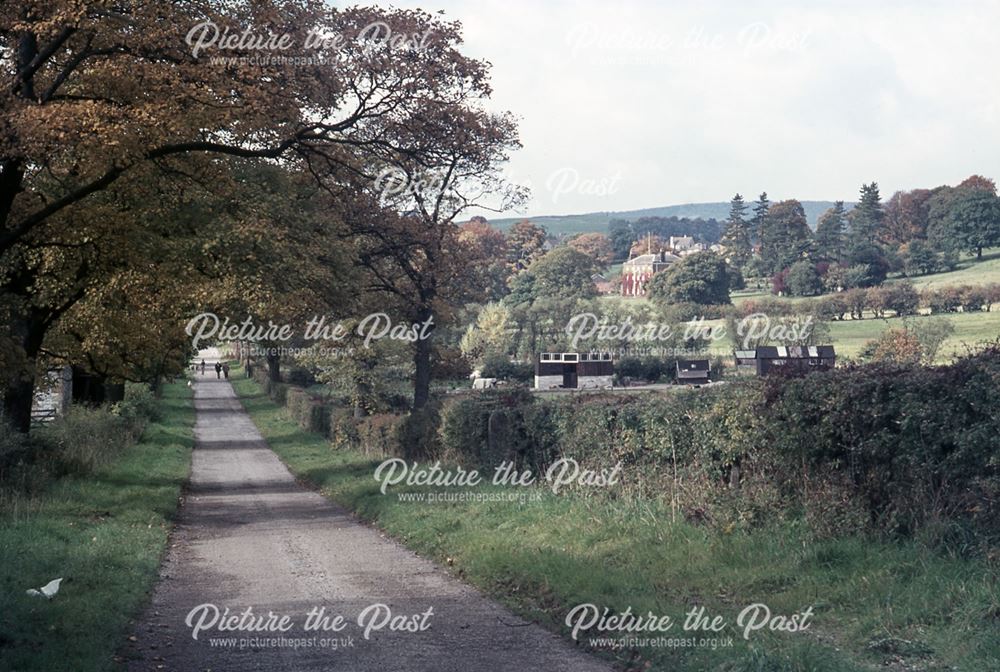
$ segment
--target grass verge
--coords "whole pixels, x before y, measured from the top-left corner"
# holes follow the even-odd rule
[[[302,430],[250,380],[236,378],[233,385],[258,428],[291,470],[327,495],[422,554],[450,567],[451,571],[526,617],[568,635],[564,617],[575,605],[590,603],[619,612],[631,607],[632,613],[670,615],[677,623],[667,636],[675,640],[707,640],[706,645],[641,646],[603,652],[627,669],[810,672],[870,670],[1000,670],[1000,591],[996,567],[982,561],[940,557],[914,543],[878,543],[860,537],[815,541],[801,523],[789,522],[748,533],[721,534],[680,522],[672,523],[669,512],[648,501],[611,501],[574,495],[544,496],[541,501],[438,503],[403,501],[394,490],[383,496],[372,476],[377,462],[353,452],[333,451],[323,437]],[[809,630],[796,633],[757,631],[744,640],[735,624],[739,611],[756,602],[765,603],[774,614],[791,615],[811,606],[814,612]],[[729,624],[721,634],[682,632],[684,614],[700,605]],[[730,637],[734,645],[713,648],[710,642]],[[426,488],[408,488],[406,492],[433,492]]]
[[[60,478],[30,503],[0,511],[0,670],[43,671],[71,670],[77,672],[117,669],[113,653],[119,648],[132,618],[139,612],[155,579],[181,489],[188,476],[193,437],[194,412],[189,388],[182,382],[165,386],[160,404],[163,419],[148,426],[139,441],[116,460],[85,476]],[[59,576],[64,578],[59,594],[50,601],[25,595],[26,589],[40,586]]]

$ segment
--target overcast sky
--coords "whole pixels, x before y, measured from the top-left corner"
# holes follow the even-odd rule
[[[527,214],[566,214],[729,199],[737,190],[750,199],[765,189],[773,199],[855,200],[861,181],[878,180],[885,198],[896,190],[957,182],[974,172],[1000,179],[1000,90],[996,69],[1000,61],[1000,8],[996,2],[686,2],[479,0],[421,0],[393,4],[439,10],[464,22],[467,53],[493,62],[494,103],[519,115],[523,148],[512,158],[510,174],[535,192]]]

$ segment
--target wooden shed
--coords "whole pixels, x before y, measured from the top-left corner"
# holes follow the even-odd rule
[[[680,384],[699,386],[710,383],[710,363],[708,359],[693,359],[691,360],[678,360],[676,364],[676,382]]]
[[[611,353],[605,352],[549,352],[538,354],[535,365],[535,389],[565,389],[608,388],[612,387],[613,367],[613,359]]]
[[[752,350],[735,350],[735,362],[738,369],[751,369],[758,375],[764,375],[773,370],[786,367],[792,367],[796,370],[804,371],[825,370],[834,368],[836,360],[834,345],[821,345],[817,346],[762,346]]]

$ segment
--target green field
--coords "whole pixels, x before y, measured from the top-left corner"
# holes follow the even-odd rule
[[[966,313],[950,314],[944,317],[954,325],[956,332],[943,343],[937,361],[948,361],[952,356],[962,354],[982,343],[1000,338],[1000,309],[992,312]],[[858,354],[867,341],[876,339],[886,329],[900,326],[903,320],[896,318],[883,320],[872,319],[855,321],[839,321],[829,323],[832,340],[836,345],[839,354],[852,357]],[[915,323],[932,318],[928,316],[917,316],[908,319]]]
[[[381,493],[372,477],[378,461],[351,451],[333,451],[327,439],[300,429],[254,382],[236,377],[233,384],[255,423],[291,470],[396,539],[511,607],[522,616],[569,636],[564,617],[573,606],[585,603],[681,618],[687,610],[699,605],[730,623],[723,635],[734,635],[732,647],[641,647],[603,653],[628,670],[820,672],[852,672],[860,670],[1000,670],[1000,634],[995,616],[1000,610],[995,570],[985,562],[944,557],[910,542],[886,543],[859,537],[817,540],[795,519],[751,531],[722,532],[672,520],[669,508],[650,500],[604,500],[580,495],[546,493],[539,501],[440,503],[409,502]],[[792,614],[811,606],[816,611],[810,630],[797,633],[756,632],[744,640],[733,624],[737,612],[754,601],[764,603],[776,614]],[[429,487],[405,490],[433,492]],[[474,488],[485,493],[496,487]]]
[[[953,356],[963,354],[985,342],[1000,339],[1000,309],[995,309],[991,312],[956,313],[943,316],[914,316],[906,319],[896,318],[832,321],[827,323],[830,333],[830,342],[835,346],[838,355],[844,357],[856,357],[868,341],[877,339],[888,328],[899,328],[908,322],[916,325],[920,320],[937,319],[948,319],[956,330],[942,345],[937,358],[938,363],[948,362]],[[710,351],[714,355],[727,356],[732,355],[733,345],[727,340],[720,340],[712,344]],[[724,326],[724,320],[705,321],[705,325]]]
[[[982,260],[977,260],[973,257],[964,257],[956,270],[912,278],[892,280],[890,281],[909,281],[918,289],[931,288],[935,289],[947,286],[972,285],[980,285],[994,283],[1000,283],[1000,249],[994,248],[984,251]]]
[[[953,324],[956,332],[944,342],[938,356],[938,362],[948,361],[952,356],[963,354],[970,348],[982,343],[1000,338],[1000,307],[995,306],[992,312],[953,313],[942,316]],[[985,250],[982,261],[966,255],[956,270],[909,279],[895,278],[888,282],[910,281],[919,290],[952,286],[1000,283],[1000,249]],[[877,339],[882,332],[889,328],[901,326],[904,322],[896,318],[836,321],[828,322],[832,341],[841,356],[855,357],[868,341]],[[732,303],[737,306],[747,301],[765,299],[795,304],[821,297],[776,297],[769,292],[748,290],[732,293]],[[718,341],[711,346],[710,353],[718,355],[731,355],[732,346],[729,341]],[[620,301],[635,304],[644,303],[649,305],[649,300],[642,298],[624,298],[617,296],[603,296],[602,301]],[[724,320],[707,320],[705,324],[713,326],[724,325]],[[915,321],[926,319],[926,315],[908,318]]]
[[[60,478],[34,498],[4,494],[0,509],[0,670],[52,672],[89,672],[122,668],[113,655],[123,645],[132,620],[144,606],[156,577],[181,489],[189,473],[194,412],[185,382],[165,386],[160,406],[163,419],[148,426],[139,443],[127,449],[115,462],[86,476]],[[26,595],[26,589],[40,586],[62,576],[60,591],[51,601]]]

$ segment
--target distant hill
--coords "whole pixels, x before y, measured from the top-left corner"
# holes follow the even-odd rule
[[[617,212],[599,212],[571,215],[539,216],[535,217],[527,216],[489,220],[492,225],[505,229],[514,223],[526,219],[543,226],[553,235],[567,235],[586,232],[607,232],[609,222],[614,219],[632,220],[651,216],[725,220],[729,212],[729,202],[684,204]],[[819,216],[834,205],[833,201],[801,201],[811,227],[815,228]],[[849,210],[853,204],[845,204]]]

